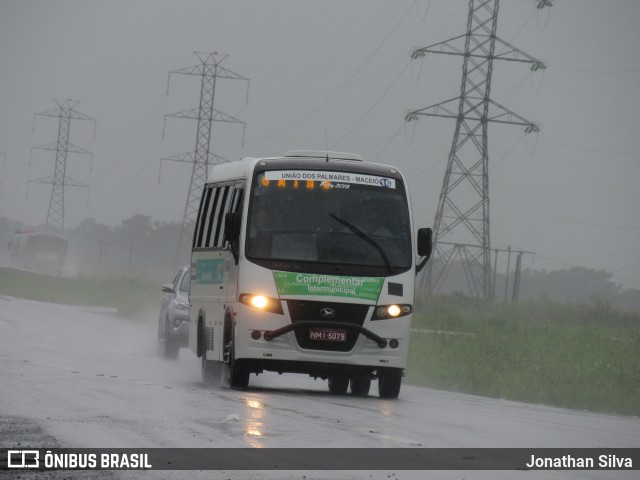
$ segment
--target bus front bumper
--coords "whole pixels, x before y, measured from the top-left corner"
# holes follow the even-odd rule
[[[335,327],[337,323],[333,322],[320,321],[312,320],[307,320],[303,321],[298,321],[277,329],[264,332],[264,339],[270,341],[278,337],[300,328],[317,327]],[[387,340],[381,337],[367,329],[359,325],[346,323],[342,323],[338,326],[345,329],[356,330],[361,334],[373,341],[377,344],[379,348],[386,348],[388,344]]]

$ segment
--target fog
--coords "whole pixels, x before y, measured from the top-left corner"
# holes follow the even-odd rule
[[[250,156],[278,155],[292,149],[329,149],[363,154],[365,160],[394,165],[409,178],[417,224],[432,226],[455,126],[453,119],[429,118],[406,124],[404,113],[459,96],[462,58],[433,54],[411,61],[411,50],[465,33],[468,2],[463,0],[369,1],[194,1],[0,0],[0,153],[0,216],[35,226],[45,223],[52,186],[27,182],[53,174],[55,152],[31,149],[57,139],[57,119],[33,115],[56,108],[54,98],[78,100],[77,110],[96,120],[95,137],[93,122],[72,121],[69,141],[94,155],[69,154],[66,175],[90,186],[90,190],[68,187],[65,191],[65,227],[74,228],[87,217],[113,227],[136,214],[149,215],[154,222],[176,222],[182,220],[191,173],[190,164],[161,162],[161,158],[194,150],[197,122],[168,118],[163,132],[165,115],[198,106],[199,78],[172,74],[167,95],[168,72],[199,63],[193,52],[228,54],[223,66],[251,80],[247,97],[246,83],[220,79],[215,91],[215,108],[245,122],[247,126],[214,123],[212,152],[229,160]],[[492,247],[522,249],[536,253],[523,259],[523,268],[555,270],[577,266],[605,270],[627,288],[640,288],[640,121],[640,81],[640,5],[637,1],[557,0],[551,8],[536,9],[536,0],[500,2],[498,36],[547,64],[547,70],[533,72],[524,64],[494,62],[492,99],[542,127],[539,133],[526,135],[521,127],[493,124],[489,131],[491,222]]]

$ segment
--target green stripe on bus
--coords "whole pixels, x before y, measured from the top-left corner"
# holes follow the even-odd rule
[[[333,296],[377,301],[384,282],[384,278],[372,277],[338,276],[275,271],[273,273],[279,295],[284,296],[306,295],[325,296]]]

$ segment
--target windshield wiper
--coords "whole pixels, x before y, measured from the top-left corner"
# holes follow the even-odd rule
[[[355,226],[349,222],[345,220],[330,212],[329,211],[329,215],[337,221],[348,228],[358,236],[373,246],[380,254],[383,259],[388,270],[391,274],[393,272],[393,268],[384,250],[379,243],[374,240],[368,235]]]

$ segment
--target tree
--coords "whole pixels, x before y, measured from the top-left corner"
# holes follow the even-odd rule
[[[522,277],[521,290],[523,297],[533,297],[543,295],[560,300],[571,301],[587,301],[596,298],[600,301],[612,304],[619,293],[622,289],[620,285],[612,282],[612,274],[605,271],[576,266],[569,269],[548,272],[544,271],[525,270]]]
[[[131,218],[123,220],[119,226],[115,227],[115,233],[123,239],[128,241],[132,241],[140,239],[150,235],[153,231],[153,228],[150,216],[139,214],[135,214]]]

